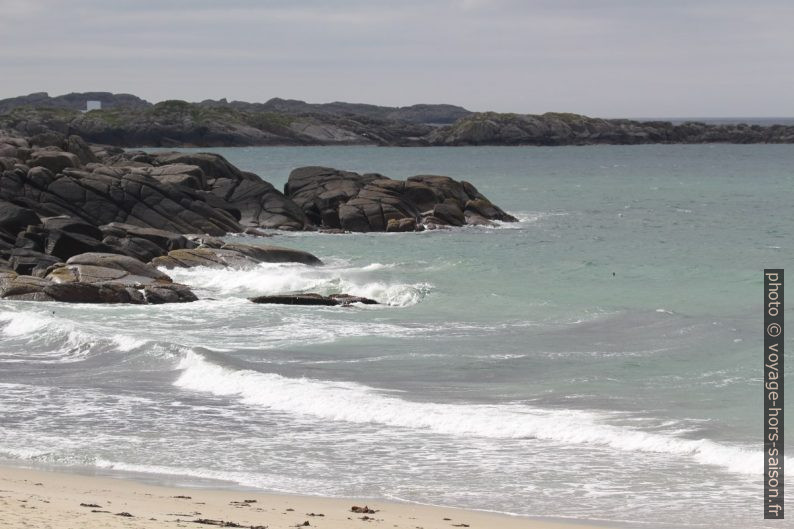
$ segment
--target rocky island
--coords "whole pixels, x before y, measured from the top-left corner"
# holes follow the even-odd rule
[[[437,175],[418,175],[401,182],[376,173],[363,174],[323,167],[301,167],[291,172],[283,193],[257,175],[240,170],[218,154],[198,153],[125,151],[116,147],[91,144],[76,135],[65,136],[52,131],[27,138],[0,131],[0,299],[109,303],[161,303],[195,301],[196,295],[186,286],[174,283],[164,270],[196,266],[246,268],[265,262],[323,265],[321,260],[310,253],[271,245],[228,243],[219,237],[229,234],[244,233],[265,238],[268,230],[318,230],[333,233],[382,231],[398,232],[511,222],[516,220],[482,195],[471,183]],[[320,298],[311,293],[289,294],[252,300],[259,303],[347,305],[372,301],[344,295]]]
[[[687,144],[710,143],[794,143],[794,126],[775,125],[765,126],[741,123],[709,124],[700,122],[640,121],[624,119],[603,119],[568,113],[550,112],[538,115],[470,111],[455,105],[414,105],[400,108],[346,103],[312,104],[297,100],[272,99],[264,103],[217,100],[208,100],[197,103],[173,100],[153,104],[133,95],[90,92],[51,97],[44,92],[0,101],[0,127],[28,136],[51,133],[78,135],[91,142],[126,147],[321,145],[440,146],[491,145],[527,145],[546,146],[565,145],[674,143]],[[97,102],[102,108],[86,111],[86,101]]]

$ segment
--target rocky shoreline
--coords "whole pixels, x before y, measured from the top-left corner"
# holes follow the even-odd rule
[[[760,143],[794,143],[794,126],[778,125],[764,126],[749,124],[710,124],[694,121],[677,124],[667,121],[644,121],[594,118],[577,114],[552,112],[539,115],[486,112],[475,113],[454,105],[416,105],[400,108],[346,103],[312,104],[293,100],[273,99],[265,103],[213,100],[196,103],[174,100],[153,104],[132,95],[94,92],[51,97],[44,92],[0,101],[0,127],[28,136],[47,134],[77,135],[91,142],[124,147],[191,147],[295,145],[459,146],[480,145],[530,145],[543,146],[608,144],[631,145],[643,144]],[[101,101],[102,109],[83,112],[88,100]]]
[[[439,175],[418,175],[401,182],[376,173],[361,174],[324,167],[301,167],[291,172],[283,193],[254,174],[242,171],[217,154],[168,152],[151,154],[140,151],[126,152],[118,148],[86,143],[81,137],[48,133],[26,138],[0,130],[0,299],[44,301],[151,304],[195,301],[197,297],[187,286],[174,283],[164,270],[200,266],[245,269],[267,262],[321,266],[323,261],[308,252],[264,244],[251,245],[225,242],[220,236],[242,233],[265,238],[268,230],[302,230],[334,233],[357,232],[403,232],[517,221],[466,182]],[[321,299],[311,293],[282,293],[293,297],[253,300],[262,303],[346,305],[373,301],[341,294]]]

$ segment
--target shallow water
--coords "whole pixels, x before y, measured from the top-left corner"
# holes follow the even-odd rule
[[[198,269],[171,271],[175,280],[191,285],[202,300],[194,304],[157,306],[96,306],[6,302],[0,305],[0,457],[13,463],[136,472],[183,480],[213,479],[266,490],[397,499],[533,515],[656,523],[677,527],[761,527],[761,325],[762,267],[785,267],[793,258],[794,146],[683,146],[401,149],[352,147],[214,149],[280,187],[293,167],[315,164],[400,177],[433,172],[471,181],[489,198],[521,219],[519,224],[408,234],[279,234],[265,242],[307,249],[325,260],[327,266],[265,265],[246,271]],[[341,292],[372,297],[384,305],[346,308],[252,305],[245,297],[286,291]]]

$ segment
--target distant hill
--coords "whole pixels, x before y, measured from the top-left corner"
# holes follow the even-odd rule
[[[472,113],[462,107],[444,104],[419,104],[406,107],[390,107],[365,104],[338,102],[319,104],[308,103],[300,100],[273,98],[264,103],[252,103],[236,101],[228,102],[224,100],[205,100],[198,104],[202,106],[213,107],[228,107],[243,111],[272,112],[294,115],[330,115],[344,117],[363,117],[388,121],[402,121],[412,123],[437,124],[450,124],[463,117]]]
[[[8,113],[14,109],[22,107],[43,108],[56,108],[78,110],[85,110],[87,101],[100,101],[103,108],[116,108],[120,107],[141,109],[151,107],[152,104],[136,96],[129,94],[115,94],[108,92],[95,92],[73,93],[52,97],[46,92],[41,92],[22,96],[0,100],[0,113]]]
[[[44,92],[0,100],[0,127],[29,136],[41,134],[78,135],[90,142],[127,147],[150,146],[171,146],[341,145],[428,146],[495,145],[568,145],[676,143],[794,143],[794,126],[753,124],[729,122],[705,123],[696,121],[676,122],[662,120],[644,121],[621,119],[603,119],[568,113],[549,113],[537,115],[485,112],[474,113],[458,106],[442,104],[421,104],[404,107],[391,107],[340,102],[317,104],[296,100],[275,98],[263,103],[220,100],[207,100],[197,103],[173,100],[153,104],[133,95],[102,92],[87,92],[51,97]],[[86,101],[101,101],[102,109],[85,112]]]

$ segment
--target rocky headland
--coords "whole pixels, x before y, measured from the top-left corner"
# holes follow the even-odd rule
[[[416,175],[402,182],[376,173],[361,174],[325,167],[301,167],[291,172],[283,193],[254,174],[240,170],[218,154],[202,153],[124,151],[116,147],[86,143],[80,136],[49,132],[30,137],[0,131],[0,299],[105,303],[162,303],[195,301],[196,295],[186,286],[174,283],[164,270],[199,266],[243,269],[265,262],[322,266],[320,258],[303,251],[265,244],[242,244],[223,241],[223,235],[244,233],[267,240],[268,230],[317,230],[332,233],[385,231],[404,232],[516,221],[482,194],[470,183],[439,175]],[[343,295],[321,298],[311,293],[286,293],[282,296],[254,299],[259,303],[347,305],[372,301]]]
[[[576,114],[551,112],[539,115],[484,112],[475,113],[454,105],[418,105],[395,107],[345,103],[312,104],[296,100],[272,99],[264,103],[217,100],[208,100],[197,103],[173,100],[153,104],[132,95],[90,92],[51,97],[46,92],[0,100],[0,127],[27,136],[55,133],[79,136],[90,142],[125,147],[310,145],[452,146],[483,145],[536,145],[540,146],[605,144],[794,143],[794,126],[777,125],[681,123],[594,118]],[[85,112],[86,101],[99,101],[103,108]]]

